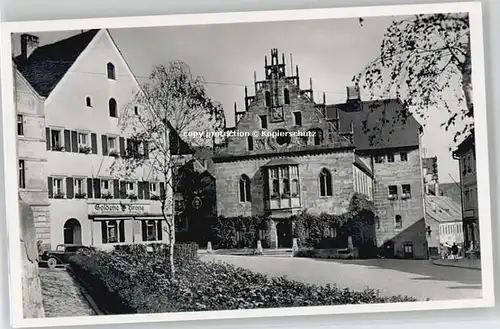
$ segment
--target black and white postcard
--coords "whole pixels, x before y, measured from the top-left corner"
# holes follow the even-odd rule
[[[487,307],[494,305],[488,155],[481,5],[477,3],[445,4],[188,15],[3,23],[2,66],[3,124],[9,251],[12,325],[23,327],[382,312]]]

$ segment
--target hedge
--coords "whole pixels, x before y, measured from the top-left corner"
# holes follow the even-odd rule
[[[360,250],[360,255],[371,256],[376,253],[376,248],[373,242],[375,237],[374,206],[363,194],[355,193],[351,199],[347,212],[341,215],[335,215],[324,213],[317,215],[310,214],[307,210],[297,215],[285,218],[274,218],[267,215],[259,216],[217,217],[211,226],[214,240],[213,247],[217,249],[255,248],[258,240],[262,241],[263,248],[270,247],[269,225],[271,220],[277,223],[292,225],[292,236],[297,239],[299,247],[304,247],[322,249],[343,248],[347,246],[348,236],[352,237],[354,245]],[[334,239],[329,235],[330,228],[336,228],[337,235]],[[240,232],[241,239],[237,240],[237,232]],[[264,234],[260,234],[263,230]]]
[[[151,313],[214,310],[225,310],[305,306],[359,304],[416,301],[413,297],[397,296],[383,297],[377,290],[369,289],[359,292],[339,288],[333,285],[320,286],[289,280],[283,277],[272,278],[224,263],[204,262],[196,259],[177,263],[175,280],[171,279],[167,261],[162,257],[149,253],[145,254],[131,249],[127,252],[122,249],[108,252],[96,250],[82,251],[70,259],[70,265],[76,275],[92,289],[89,294],[110,314]]]

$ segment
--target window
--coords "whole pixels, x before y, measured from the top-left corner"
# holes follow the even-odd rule
[[[80,147],[84,146],[88,146],[88,134],[86,133],[78,133],[78,144]]]
[[[61,141],[61,131],[59,130],[52,129],[51,132],[51,147],[53,151],[62,151],[63,149],[63,147]]]
[[[407,152],[400,152],[400,160],[404,162],[408,161],[408,157]]]
[[[398,197],[398,190],[396,185],[390,185],[392,186],[388,186],[388,199],[393,200],[397,199]]]
[[[107,63],[107,78],[111,80],[116,80],[116,76],[115,67],[112,63]]]
[[[260,125],[262,129],[267,129],[268,125],[267,124],[267,116],[265,115],[261,115],[259,116],[260,120]]]
[[[149,189],[151,197],[152,196],[155,195],[153,196],[158,196],[158,183],[153,182],[149,184]]]
[[[284,104],[290,104],[290,96],[289,91],[286,87],[284,90]]]
[[[293,197],[297,197],[299,192],[299,184],[297,179],[293,179],[292,181],[291,188],[291,196]]]
[[[117,243],[118,241],[118,227],[117,222],[116,220],[112,220],[107,222],[107,242],[110,243]]]
[[[265,106],[270,107],[271,105],[271,93],[269,91],[265,91]]]
[[[301,112],[293,112],[294,118],[294,122],[296,126],[302,126],[302,121]]]
[[[115,119],[118,115],[117,114],[117,103],[115,99],[114,98],[110,98],[109,103],[109,116],[111,117],[115,117]]]
[[[332,196],[332,178],[330,172],[325,168],[323,168],[320,173],[320,178],[319,176],[320,184],[320,196]]]
[[[134,106],[134,115],[138,116],[139,115],[138,106]]]
[[[162,225],[161,220],[156,221],[154,220],[145,220],[141,222],[142,236],[143,241],[158,241],[162,240]],[[175,225],[177,227],[179,223],[176,222]]]
[[[388,154],[387,157],[388,162],[390,163],[394,162],[394,154]]]
[[[23,136],[24,134],[24,124],[23,115],[17,115],[17,135],[19,136]]]
[[[134,184],[133,182],[127,182],[126,185],[126,191],[127,195],[130,195],[135,193]]]
[[[109,180],[105,179],[101,179],[101,193],[102,195],[106,195],[111,192],[111,184]]]
[[[52,182],[53,186],[53,190],[54,198],[64,198],[63,179],[61,178],[53,178]]]
[[[92,107],[91,99],[90,97],[86,97],[86,106],[88,107]]]
[[[337,236],[337,231],[335,227],[331,226],[330,225],[328,234],[330,238],[336,238]]]
[[[25,168],[25,160],[19,160],[18,168],[19,172],[19,183],[18,181],[19,188],[26,188]]]
[[[469,192],[470,191],[466,190],[464,192],[464,203],[465,209],[469,209],[470,199]]]
[[[150,220],[148,221],[147,222],[147,241],[153,241],[157,240],[156,228],[156,224],[155,221],[151,220]]]
[[[78,178],[74,180],[74,188],[75,198],[85,198],[86,194],[85,187],[85,180],[82,178]]]
[[[282,180],[283,188],[283,197],[289,197],[290,195],[290,184],[288,179],[286,178]]]
[[[409,184],[403,184],[402,187],[402,197],[403,199],[407,199],[411,198],[411,185]]]
[[[376,156],[375,159],[375,163],[384,163],[384,156],[378,155],[380,156]]]
[[[252,151],[253,149],[253,137],[251,136],[247,136],[247,147],[249,151]]]
[[[314,145],[321,145],[321,144],[323,140],[323,131],[320,129],[315,129],[314,132]]]
[[[375,216],[374,221],[375,219],[375,224],[377,229],[380,229],[381,225],[379,216]]]
[[[402,227],[402,217],[400,215],[396,215],[395,218],[395,228],[397,229],[401,229]]]
[[[244,175],[243,174],[240,178],[239,186],[240,194],[240,202],[249,202],[251,201],[251,197],[250,180],[248,176]]]

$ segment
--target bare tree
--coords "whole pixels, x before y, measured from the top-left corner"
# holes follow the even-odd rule
[[[203,80],[192,76],[189,68],[185,63],[177,61],[170,63],[168,67],[161,65],[155,67],[152,72],[147,83],[143,84],[140,89],[135,95],[134,100],[123,109],[120,116],[120,125],[122,130],[127,132],[128,137],[125,154],[117,157],[111,167],[112,174],[121,178],[128,178],[136,176],[139,168],[141,168],[145,179],[164,181],[165,187],[157,198],[161,205],[162,217],[166,224],[164,228],[169,238],[169,253],[172,276],[175,276],[174,257],[175,234],[174,193],[178,180],[175,176],[175,171],[185,160],[185,156],[192,153],[189,144],[181,137],[184,131],[204,129],[219,131],[224,125],[224,117],[221,105],[213,100],[206,93]]]
[[[386,31],[380,47],[380,55],[363,69],[361,73],[352,78],[363,90],[368,90],[372,98],[389,98],[393,95],[402,101],[404,106],[422,119],[427,119],[429,108],[445,108],[448,114],[447,120],[440,125],[447,130],[459,123],[465,127],[455,132],[454,139],[455,143],[462,136],[468,134],[473,128],[473,116],[474,112],[472,95],[469,20],[468,14],[450,14],[417,15],[413,17],[393,21]],[[402,111],[399,119],[404,120],[408,117]],[[387,124],[387,120],[382,119],[380,125]]]

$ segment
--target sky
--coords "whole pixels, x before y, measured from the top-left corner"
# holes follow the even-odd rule
[[[346,98],[346,87],[350,85],[353,75],[362,70],[367,63],[377,57],[384,33],[394,17],[373,17],[364,19],[362,27],[358,18],[278,22],[143,28],[111,29],[110,33],[140,83],[144,83],[155,65],[162,64],[166,65],[173,60],[180,60],[188,64],[193,74],[204,78],[208,94],[223,105],[228,126],[232,126],[234,122],[233,111],[235,101],[242,110],[244,103],[244,86],[249,85],[249,95],[253,95],[253,74],[257,71],[257,81],[264,78],[264,55],[270,56],[270,48],[278,48],[280,54],[284,52],[288,71],[290,66],[290,54],[293,54],[293,66],[298,65],[301,79],[301,87],[307,89],[311,77],[315,99],[321,99],[322,93],[326,92],[326,99],[329,104],[344,102]],[[453,141],[453,131],[446,132],[439,125],[448,117],[444,110],[430,109],[428,120],[419,122],[424,125],[423,148],[425,157],[438,156],[439,181],[444,182],[459,182],[458,162],[453,159],[449,149]],[[41,46],[81,32],[79,30],[59,32],[31,33],[40,37]],[[18,47],[17,37],[13,46]]]

